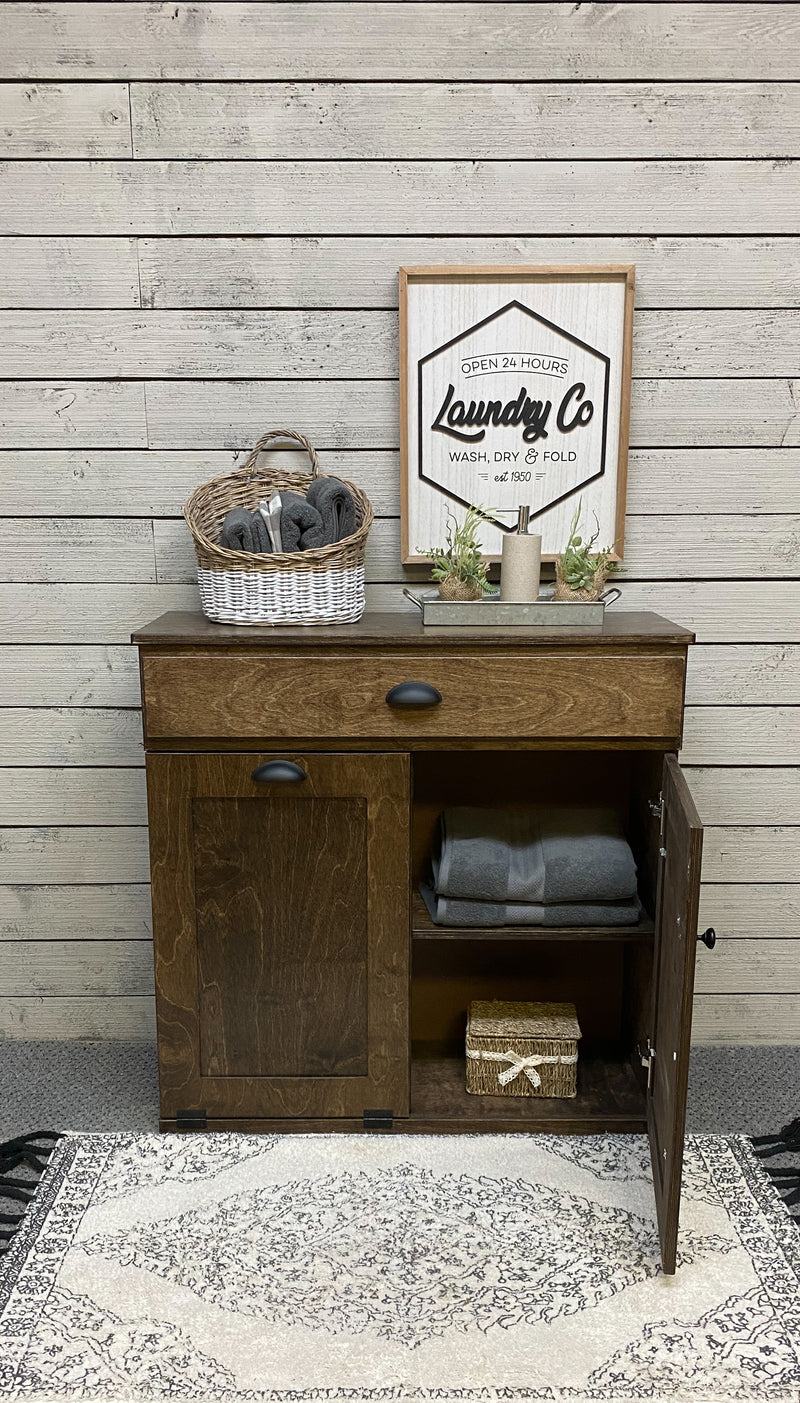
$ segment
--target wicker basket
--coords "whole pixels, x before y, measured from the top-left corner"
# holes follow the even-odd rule
[[[244,467],[203,484],[190,496],[183,513],[193,537],[198,563],[198,581],[204,615],[217,622],[243,625],[316,624],[358,621],[364,610],[364,556],[366,539],[373,520],[373,511],[367,496],[353,484],[342,479],[354,497],[356,512],[356,532],[340,542],[310,550],[258,555],[224,548],[217,543],[225,516],[234,506],[258,511],[259,501],[277,491],[290,490],[304,496],[319,471],[317,454],[303,435],[292,431],[275,430],[262,435]],[[297,442],[309,453],[311,473],[258,469],[259,453],[278,440]]]
[[[581,1035],[574,1005],[570,1003],[542,1003],[499,1001],[473,1001],[469,1009],[466,1040],[466,1090],[472,1094],[568,1098],[576,1096],[578,1055],[577,1044]]]

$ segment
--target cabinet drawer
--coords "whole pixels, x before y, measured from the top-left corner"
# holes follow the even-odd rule
[[[467,655],[402,652],[390,655],[364,653],[335,656],[216,654],[145,654],[141,663],[148,738],[189,738],[477,738],[680,738],[684,680],[684,655],[666,653],[640,654],[543,652]],[[391,705],[386,698],[391,689],[406,681],[424,682],[441,694],[439,703],[421,708]]]

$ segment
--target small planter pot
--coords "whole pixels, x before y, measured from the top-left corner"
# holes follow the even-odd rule
[[[602,593],[605,587],[608,575],[608,570],[605,566],[597,569],[591,589],[572,589],[562,575],[562,566],[561,559],[556,559],[556,583],[553,598],[560,602],[578,602],[582,603],[596,601]]]
[[[438,590],[440,598],[452,602],[463,602],[479,600],[484,596],[481,588],[472,585],[454,576],[448,576],[438,582]]]

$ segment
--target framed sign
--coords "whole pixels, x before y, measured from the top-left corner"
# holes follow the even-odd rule
[[[630,266],[506,267],[408,267],[400,269],[400,405],[403,563],[424,562],[428,547],[443,544],[448,512],[460,521],[469,505],[482,507],[488,518],[481,530],[481,545],[488,558],[500,558],[503,533],[516,529],[519,505],[530,507],[530,530],[542,536],[542,558],[551,559],[563,550],[578,500],[582,499],[582,523],[593,531],[599,525],[598,548],[612,545],[619,560],[623,552],[631,371],[634,268]]]

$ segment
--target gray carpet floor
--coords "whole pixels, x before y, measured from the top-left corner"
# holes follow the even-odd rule
[[[67,1129],[75,1131],[150,1131],[158,1129],[157,1071],[155,1049],[151,1044],[38,1042],[6,1041],[0,1050],[0,1140],[35,1129]],[[704,1047],[693,1050],[687,1128],[696,1133],[771,1134],[800,1113],[800,1047]]]

